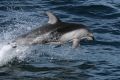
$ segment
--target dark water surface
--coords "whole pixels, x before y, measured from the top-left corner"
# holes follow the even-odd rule
[[[0,67],[0,80],[120,80],[120,0],[0,0],[0,42],[4,41],[11,40],[17,36],[18,36],[38,27],[43,24],[47,22],[47,18],[44,14],[43,15],[44,11],[50,10],[60,17],[63,21],[80,23],[84,24],[90,27],[90,28],[94,33],[96,40],[94,43],[82,43],[81,47],[74,49],[71,48],[71,44],[66,44],[63,46],[59,47],[55,47],[55,45],[38,45],[31,47],[25,51],[30,54],[22,61],[16,60],[2,67]]]

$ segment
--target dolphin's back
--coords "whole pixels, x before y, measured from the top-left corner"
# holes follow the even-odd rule
[[[68,32],[73,31],[79,29],[86,29],[87,27],[85,25],[72,23],[61,22],[61,26],[60,24],[59,26],[56,30],[56,32],[63,34],[67,33]]]
[[[32,37],[36,37],[36,36],[45,34],[45,33],[53,31],[57,29],[60,25],[58,24],[46,24],[42,26],[31,31],[23,35],[19,36],[19,39],[21,37],[22,38],[26,37],[27,38]]]

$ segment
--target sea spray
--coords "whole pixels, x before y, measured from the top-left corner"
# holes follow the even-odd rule
[[[1,46],[0,53],[0,66],[2,66],[6,64],[12,60],[12,59],[16,57],[22,60],[22,59],[26,57],[25,54],[25,52],[24,51],[28,48],[26,47],[27,48],[20,47],[14,48],[10,45],[9,44]]]
[[[21,60],[22,61],[30,54],[26,52],[29,47],[30,46],[17,46],[16,51],[17,56],[16,54],[17,59]]]

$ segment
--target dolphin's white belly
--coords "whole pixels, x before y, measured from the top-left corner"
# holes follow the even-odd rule
[[[63,42],[71,40],[74,38],[79,38],[80,36],[81,30],[79,29],[77,30],[76,30],[66,33],[65,34],[61,36],[60,41],[64,41]]]

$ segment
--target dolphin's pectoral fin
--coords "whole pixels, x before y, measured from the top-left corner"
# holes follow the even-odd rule
[[[75,48],[79,46],[79,44],[80,40],[76,38],[74,40],[73,38],[73,43],[72,48]]]

